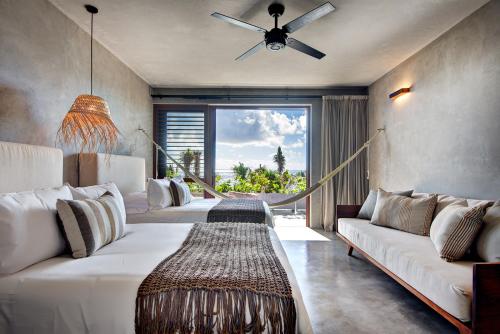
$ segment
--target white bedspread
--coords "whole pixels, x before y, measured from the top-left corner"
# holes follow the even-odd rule
[[[135,300],[138,287],[146,276],[154,269],[157,264],[179,248],[193,224],[138,224],[128,226],[128,234],[123,238],[97,251],[95,255],[87,258],[77,259],[66,257],[57,257],[44,261],[12,275],[0,277],[0,333],[121,333],[134,333]],[[280,242],[274,230],[270,229],[271,238],[277,255],[288,274],[296,304],[298,321],[297,332],[304,333],[312,333],[310,323],[296,279]]]
[[[206,222],[207,220],[208,213],[210,209],[220,202],[220,199],[193,199],[193,201],[183,206],[173,206],[158,210],[150,210],[144,213],[127,214],[127,224],[150,223],[187,223]],[[266,217],[265,221],[268,226],[274,226],[272,214],[266,202],[264,202],[266,213]]]

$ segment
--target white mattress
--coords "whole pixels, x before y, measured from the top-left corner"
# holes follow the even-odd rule
[[[138,224],[128,226],[128,234],[123,238],[99,250],[90,258],[74,259],[67,257],[57,257],[39,263],[12,275],[0,277],[0,333],[107,333],[134,333],[135,302],[137,290],[144,278],[154,269],[157,264],[178,249],[188,234],[192,224]],[[270,229],[271,238],[276,253],[287,272],[296,304],[298,324],[297,333],[312,333],[311,326],[296,279],[280,242],[274,230]]]
[[[144,213],[131,214],[127,213],[127,224],[150,223],[187,223],[206,222],[208,213],[213,206],[220,202],[220,199],[203,199],[194,199],[189,203],[183,206],[173,206],[158,210],[150,210]],[[274,226],[273,217],[268,205],[264,202],[266,213],[266,217],[265,221],[268,226]]]

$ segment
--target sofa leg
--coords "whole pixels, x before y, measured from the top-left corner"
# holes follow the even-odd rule
[[[353,248],[353,247],[349,245],[348,248],[348,256],[352,256]]]

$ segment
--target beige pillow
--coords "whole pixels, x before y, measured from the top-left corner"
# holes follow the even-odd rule
[[[482,206],[470,207],[459,205],[449,205],[441,211],[433,221],[430,231],[430,237],[440,257],[449,262],[456,261],[463,257],[472,244],[481,227],[484,210]]]
[[[437,202],[437,204],[434,212],[433,217],[434,218],[446,207],[450,205],[455,205],[455,204],[463,206],[468,206],[467,200],[463,198],[458,198],[453,196],[447,195],[438,195]]]
[[[429,235],[430,226],[432,221],[432,217],[437,201],[437,195],[431,195],[428,197],[415,199],[415,198],[401,196],[379,189],[377,197],[377,201],[371,223],[377,225],[392,228],[411,233],[425,236]]]
[[[476,250],[479,257],[488,262],[500,262],[500,201],[496,201],[491,207],[487,209],[486,213],[483,218],[483,226],[477,239]]]

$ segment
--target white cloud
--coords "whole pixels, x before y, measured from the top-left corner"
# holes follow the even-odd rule
[[[285,114],[274,110],[239,110],[231,111],[225,110],[217,114],[217,143],[234,147],[254,146],[263,147],[263,146],[270,147],[283,146],[285,142],[286,136],[304,134],[306,127],[306,119],[305,115],[298,117],[289,117]]]

